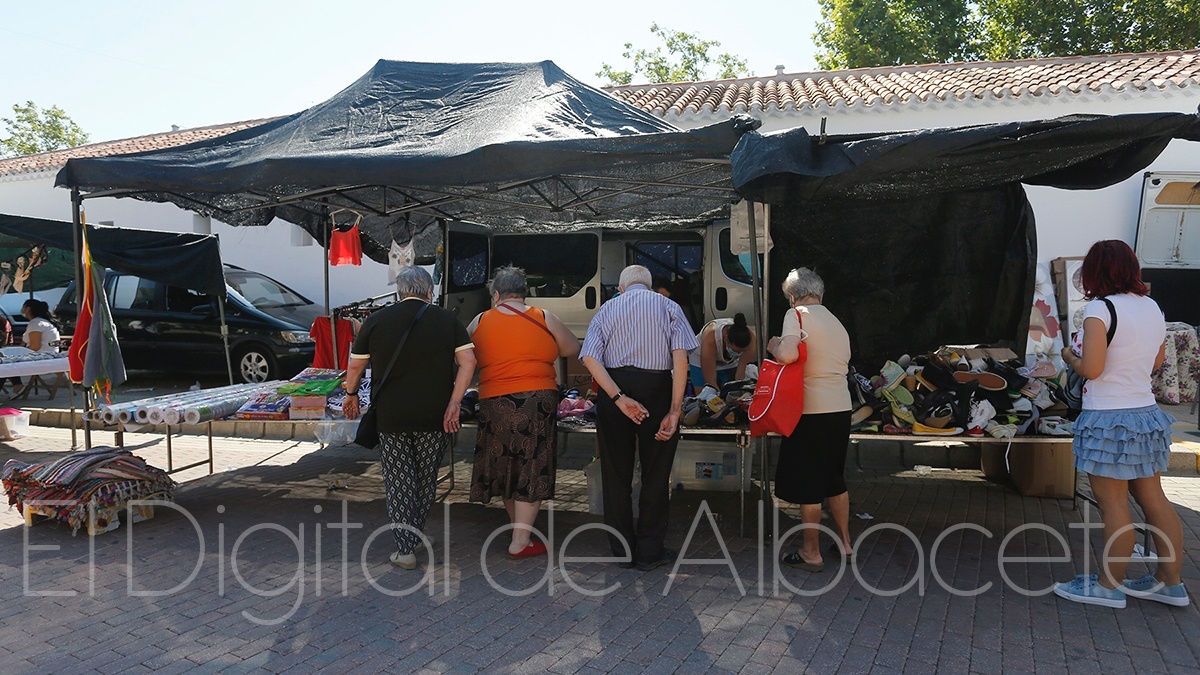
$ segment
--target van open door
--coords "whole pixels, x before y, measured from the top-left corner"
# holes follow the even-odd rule
[[[1179,321],[1194,325],[1200,322],[1200,304],[1194,300],[1200,296],[1200,172],[1145,172],[1142,199],[1136,236],[1135,249],[1143,269],[1142,278],[1151,285],[1151,294],[1169,321]]]

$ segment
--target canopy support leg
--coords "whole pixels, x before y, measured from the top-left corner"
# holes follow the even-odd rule
[[[83,234],[82,197],[78,188],[74,187],[71,192],[73,227],[72,241],[75,277],[76,307],[82,309],[84,301],[84,286],[83,279],[84,275],[82,255],[83,245]],[[83,415],[84,445],[85,449],[92,449],[90,413],[94,407],[91,388],[84,388],[83,395]],[[72,428],[74,431],[74,422],[72,418]]]

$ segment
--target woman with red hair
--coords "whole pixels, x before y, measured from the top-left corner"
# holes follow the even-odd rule
[[[1072,581],[1054,585],[1054,594],[1072,601],[1123,609],[1127,595],[1177,606],[1187,606],[1190,600],[1181,579],[1183,536],[1180,518],[1163,492],[1159,474],[1167,469],[1173,419],[1158,408],[1151,390],[1151,375],[1164,361],[1166,329],[1162,310],[1149,298],[1134,251],[1121,240],[1096,241],[1087,254],[1082,267],[1082,283],[1088,303],[1084,309],[1082,357],[1067,346],[1062,353],[1065,362],[1086,379],[1081,413],[1074,424],[1075,467],[1088,474],[1092,491],[1101,509],[1106,546],[1099,575],[1079,575]],[[1125,579],[1127,565],[1134,548],[1135,534],[1129,507],[1129,495],[1139,504],[1153,533],[1158,556],[1156,572],[1134,580]]]

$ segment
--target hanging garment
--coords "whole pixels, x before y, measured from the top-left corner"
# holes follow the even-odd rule
[[[347,319],[337,319],[336,327],[337,339],[337,352],[338,362],[335,366],[334,360],[332,333],[328,316],[320,316],[315,319],[310,331],[310,336],[315,340],[315,351],[312,367],[319,368],[346,369],[348,362],[348,357],[354,336],[353,324]]]
[[[415,256],[413,244],[413,240],[411,238],[406,244],[402,246],[393,240],[390,247],[389,254],[388,285],[394,285],[396,276],[401,268],[405,266],[409,266],[415,264]]]
[[[333,230],[330,237],[329,258],[330,264],[334,266],[347,265],[362,266],[362,248],[358,225],[356,224],[345,231]]]

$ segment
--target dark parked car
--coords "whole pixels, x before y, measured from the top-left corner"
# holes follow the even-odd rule
[[[138,277],[109,271],[104,282],[126,368],[178,372],[218,372],[226,369],[218,307],[214,297],[183,288],[168,286]],[[225,314],[235,377],[244,382],[258,382],[290,376],[312,363],[315,346],[308,334],[313,320],[322,313],[321,308],[287,287],[259,273],[227,266],[227,298]],[[67,288],[55,311],[65,334],[72,334],[77,313],[74,284]]]

